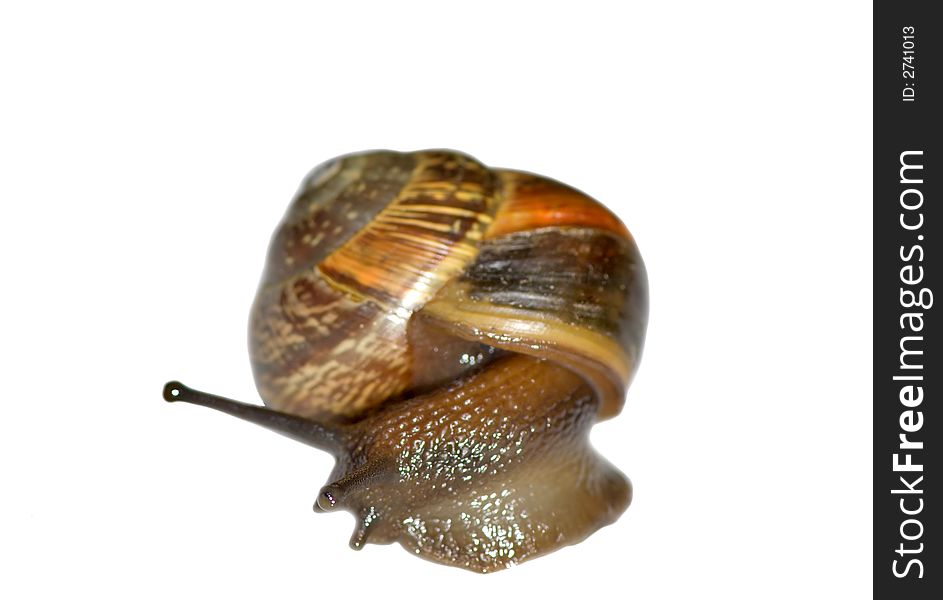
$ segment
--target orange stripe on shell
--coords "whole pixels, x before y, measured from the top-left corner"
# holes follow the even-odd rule
[[[522,172],[497,170],[502,182],[504,200],[491,226],[485,234],[485,240],[511,233],[547,227],[585,227],[609,231],[627,239],[631,239],[629,232],[623,223],[611,212],[599,203],[581,192],[554,180]]]

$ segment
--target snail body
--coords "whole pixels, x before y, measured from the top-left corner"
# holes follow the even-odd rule
[[[573,188],[533,174],[488,168],[463,153],[424,150],[416,153],[372,152],[341,157],[316,169],[305,181],[273,237],[249,326],[250,354],[257,386],[266,408],[239,403],[194,391],[173,381],[165,389],[165,398],[207,405],[263,425],[333,453],[338,462],[315,504],[315,511],[349,510],[359,518],[350,545],[397,542],[423,558],[480,572],[497,570],[576,542],[619,517],[632,497],[627,478],[592,449],[587,438],[594,422],[617,415],[641,353],[647,314],[646,275],[636,247],[624,225],[600,204]]]

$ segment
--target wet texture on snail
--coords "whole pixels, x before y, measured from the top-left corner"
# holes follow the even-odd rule
[[[450,151],[393,152],[379,151],[340,157],[316,169],[303,184],[274,235],[250,320],[250,354],[257,386],[266,407],[241,403],[193,390],[173,381],[165,386],[164,399],[207,406],[269,428],[333,454],[338,462],[314,504],[315,511],[350,510],[359,520],[349,544],[397,542],[424,559],[481,572],[501,569],[579,541],[618,518],[632,498],[629,480],[589,445],[589,430],[596,421],[617,415],[640,357],[647,317],[646,277],[639,253],[627,229],[611,212],[585,194],[553,180],[527,173],[487,168],[467,155]]]

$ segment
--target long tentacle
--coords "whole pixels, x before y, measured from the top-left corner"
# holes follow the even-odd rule
[[[277,411],[261,406],[240,402],[192,389],[175,380],[166,384],[163,391],[163,398],[169,402],[183,402],[208,407],[262,426],[295,440],[337,455],[346,449],[347,434],[343,427],[331,426],[293,415]]]

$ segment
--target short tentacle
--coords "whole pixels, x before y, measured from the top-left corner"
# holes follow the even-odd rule
[[[359,489],[365,489],[370,485],[382,480],[388,480],[395,472],[395,466],[392,460],[376,457],[349,472],[339,479],[323,486],[313,507],[316,512],[328,512],[340,507],[348,505],[347,500],[349,495]]]

